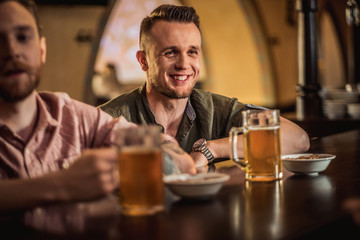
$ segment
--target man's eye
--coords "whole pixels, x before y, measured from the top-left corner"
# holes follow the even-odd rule
[[[198,53],[198,51],[196,50],[191,50],[190,49],[189,54],[193,54],[197,55]]]
[[[17,35],[17,40],[20,42],[27,42],[30,38],[30,36],[25,34],[21,34]]]
[[[173,50],[165,52],[165,56],[169,56],[168,57],[175,55],[177,53]]]

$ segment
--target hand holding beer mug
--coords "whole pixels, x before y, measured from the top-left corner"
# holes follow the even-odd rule
[[[251,181],[272,181],[282,178],[281,152],[280,149],[280,118],[279,110],[248,110],[243,112],[243,127],[233,127],[230,132],[230,155],[231,159],[241,166],[245,171],[245,179]],[[238,155],[239,147],[237,143],[238,137],[239,134],[243,134],[243,145],[244,159],[239,158]]]
[[[164,193],[162,169],[162,152],[160,148],[160,128],[157,126],[140,126],[135,128],[122,129],[118,131],[119,157],[119,180],[120,204],[124,215],[136,216],[151,215],[164,210]]]

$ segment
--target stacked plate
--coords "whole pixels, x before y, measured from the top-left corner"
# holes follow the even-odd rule
[[[346,105],[356,104],[359,103],[359,92],[354,92],[348,91],[344,89],[323,89],[320,93],[323,100],[323,112],[325,116],[329,119],[333,120],[338,119],[344,119],[348,113],[350,117],[356,118],[354,117],[360,118],[360,117],[353,113],[359,110],[353,110],[357,107],[351,107],[350,114],[348,109],[350,108]]]
[[[354,119],[360,119],[360,103],[350,103],[348,104],[347,105],[347,112],[350,117]]]
[[[322,89],[321,93],[319,94],[321,95],[323,99],[334,100],[341,101],[345,103],[355,103],[359,102],[359,92],[351,91],[353,92],[348,91],[344,89]]]
[[[341,102],[334,100],[324,100],[323,103],[323,111],[325,116],[329,119],[333,120],[337,119],[341,119],[345,118],[346,114],[346,103],[339,101]]]

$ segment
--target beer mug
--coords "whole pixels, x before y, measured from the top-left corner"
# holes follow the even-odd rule
[[[161,132],[159,126],[141,126],[133,128],[124,129],[120,129],[117,135],[119,150],[119,199],[122,213],[125,215],[135,216],[152,215],[163,210],[164,206],[163,168],[162,153],[160,146],[160,136]]]
[[[241,168],[245,170],[245,179],[251,181],[272,181],[282,178],[281,152],[280,147],[280,117],[279,110],[247,110],[243,112],[243,127],[233,127],[230,131],[230,157],[235,163],[239,164]],[[243,150],[244,158],[240,158],[238,152],[241,148],[238,144],[238,138],[240,134],[243,134]]]

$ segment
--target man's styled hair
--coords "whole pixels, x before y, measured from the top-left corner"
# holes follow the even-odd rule
[[[171,5],[167,4],[163,4],[158,7],[152,11],[150,15],[144,18],[141,23],[140,30],[140,39],[139,41],[141,50],[144,50],[146,41],[153,26],[157,21],[162,20],[170,22],[190,23],[194,23],[200,32],[200,21],[198,15],[193,7]]]
[[[5,2],[9,2],[11,1],[19,3],[21,5],[30,12],[33,17],[34,17],[36,24],[38,30],[39,36],[42,36],[42,28],[40,24],[39,18],[38,16],[37,7],[34,1],[32,0],[0,0],[0,4]]]

